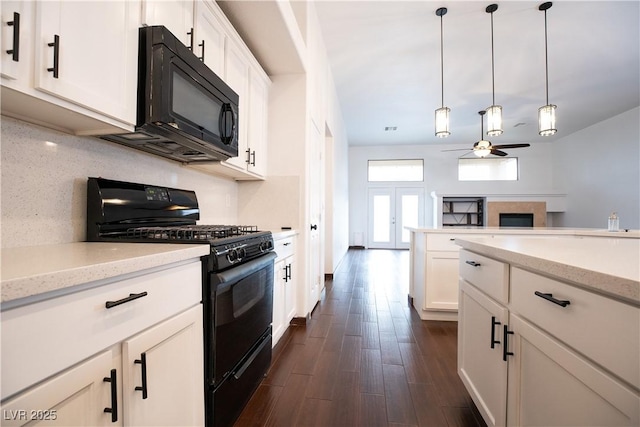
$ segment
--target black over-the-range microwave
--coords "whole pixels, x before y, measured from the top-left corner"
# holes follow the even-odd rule
[[[101,138],[184,163],[190,163],[226,159],[238,156],[238,112],[239,96],[163,25],[139,28],[137,116],[135,132],[112,135],[102,135]]]

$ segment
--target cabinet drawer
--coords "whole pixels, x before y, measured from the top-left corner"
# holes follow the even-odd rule
[[[277,260],[285,259],[289,256],[293,255],[294,251],[295,244],[295,240],[293,236],[277,240],[274,243],[275,248],[274,248],[277,255]]]
[[[2,312],[2,398],[9,396],[155,324],[173,315],[198,304],[201,300],[201,263],[197,261],[106,284],[74,293]],[[147,295],[107,309],[105,305],[107,301],[117,301],[147,291]]]
[[[461,277],[478,288],[491,297],[500,302],[507,304],[508,300],[509,265],[508,264],[465,250],[460,250],[460,256],[459,271]]]
[[[427,235],[427,251],[459,251],[460,247],[455,243],[455,239],[458,238],[473,237],[472,235],[462,234],[449,234],[431,233]]]
[[[511,310],[599,364],[640,390],[640,309],[624,303],[578,288],[568,284],[513,267],[511,271]],[[536,295],[535,291],[546,294],[552,294],[553,299],[570,302],[564,307]]]

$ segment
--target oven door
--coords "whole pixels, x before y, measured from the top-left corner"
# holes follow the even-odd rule
[[[273,264],[277,254],[270,252],[261,257],[219,273],[211,273],[209,295],[212,311],[209,318],[204,320],[209,323],[208,337],[206,362],[209,374],[208,381],[210,386],[216,387],[235,372],[253,349],[258,346],[271,326],[273,311]]]

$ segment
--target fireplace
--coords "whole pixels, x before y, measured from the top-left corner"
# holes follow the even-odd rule
[[[534,223],[534,213],[499,213],[499,227],[533,227]]]
[[[487,201],[487,227],[546,227],[546,202],[534,201]],[[523,217],[517,218],[521,215],[532,216],[532,223],[527,219],[525,225]],[[517,215],[508,217],[504,220],[502,218],[504,214]]]

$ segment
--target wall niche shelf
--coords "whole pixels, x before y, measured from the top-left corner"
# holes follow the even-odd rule
[[[442,226],[447,227],[466,226],[464,227],[475,226],[480,227],[484,225],[484,213],[485,197],[442,197]]]

